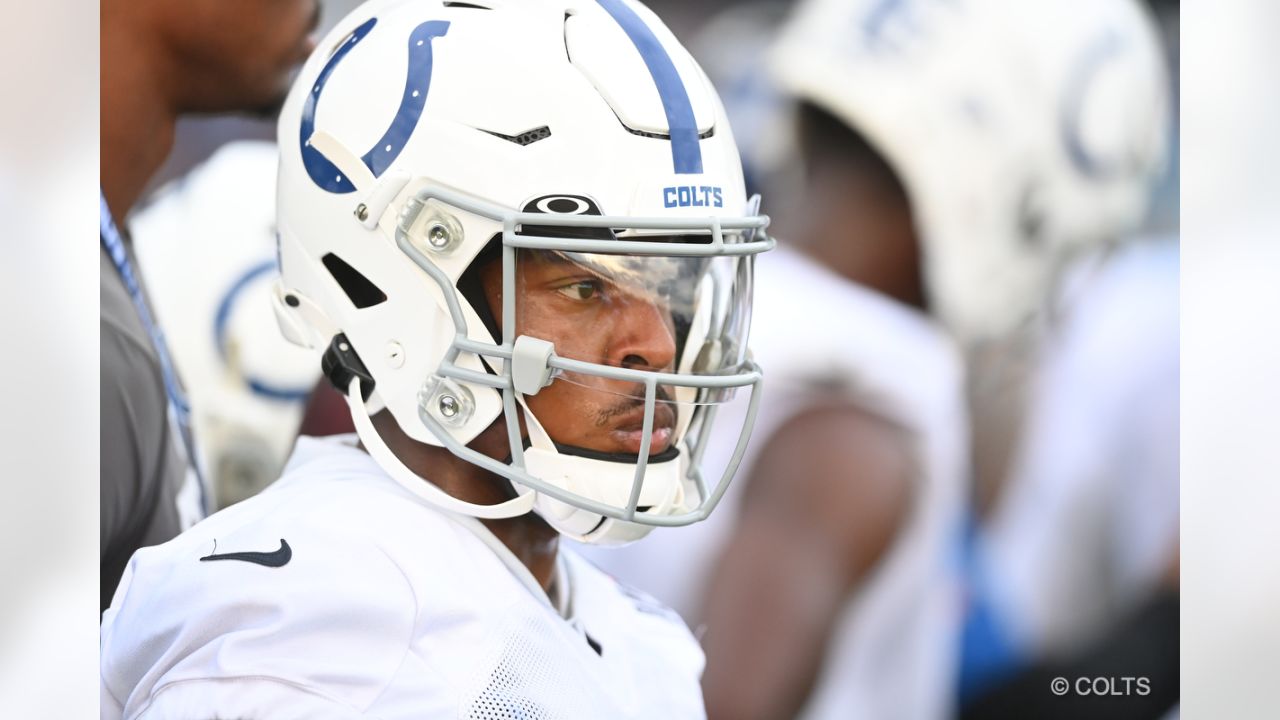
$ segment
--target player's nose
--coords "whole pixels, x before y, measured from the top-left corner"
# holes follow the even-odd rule
[[[667,370],[673,366],[676,349],[676,340],[669,312],[650,300],[629,298],[620,304],[620,310],[610,360],[620,366],[651,370]]]

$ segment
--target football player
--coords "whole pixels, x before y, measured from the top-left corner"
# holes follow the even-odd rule
[[[162,543],[207,514],[209,504],[203,482],[201,455],[192,429],[190,404],[136,259],[125,221],[170,152],[178,118],[195,113],[253,112],[274,114],[283,100],[293,72],[313,47],[310,35],[320,14],[316,0],[262,3],[255,0],[213,0],[176,4],[164,2],[108,2],[101,3],[101,193],[100,216],[101,267],[100,518],[100,608],[106,609],[131,554],[140,547]]]
[[[759,267],[752,338],[758,360],[772,369],[742,479],[709,523],[596,559],[617,575],[643,585],[705,627],[708,714],[726,718],[934,718],[950,716],[959,654],[961,580],[958,559],[971,456],[964,357],[997,357],[1002,363],[993,374],[1006,381],[1053,280],[1071,254],[1120,238],[1137,223],[1162,148],[1164,104],[1159,56],[1150,20],[1130,2],[957,3],[815,0],[798,4],[770,55],[780,91],[794,102],[804,181],[789,193],[778,216],[796,253],[780,249]]]
[[[738,155],[719,100],[698,66],[650,10],[627,0],[529,2],[374,0],[342,20],[305,65],[281,115],[278,220],[281,278],[273,297],[281,329],[293,342],[324,350],[324,374],[345,393],[358,435],[299,442],[282,478],[261,493],[213,516],[167,544],[137,552],[103,621],[102,690],[105,717],[450,717],[645,718],[701,717],[702,652],[678,616],[559,547],[561,535],[603,545],[638,539],[658,525],[685,525],[706,517],[726,488],[734,463],[714,475],[698,470],[717,405],[734,396],[754,397],[762,377],[745,348],[754,255],[772,247],[756,202],[746,198]],[[737,429],[744,451],[750,420]]]

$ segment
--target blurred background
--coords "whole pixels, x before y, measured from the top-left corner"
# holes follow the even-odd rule
[[[962,527],[955,534],[954,680],[946,707],[976,717],[1026,716],[1055,708],[1048,678],[1071,673],[1120,678],[1177,654],[1173,713],[1196,717],[1271,717],[1280,703],[1269,669],[1280,667],[1280,582],[1269,552],[1280,545],[1271,511],[1280,505],[1275,475],[1280,340],[1273,310],[1280,308],[1274,134],[1280,106],[1266,74],[1280,59],[1268,39],[1280,16],[1273,2],[1227,0],[1191,10],[1184,26],[1178,2],[1142,2],[1159,31],[1167,67],[1172,129],[1144,218],[1124,246],[1062,269],[1050,339],[1037,335],[1037,352],[1000,347],[998,361],[964,383],[973,411],[973,473],[964,478]],[[0,205],[9,221],[5,239],[10,258],[3,284],[14,340],[2,366],[18,392],[7,412],[0,531],[0,709],[15,717],[77,717],[93,715],[97,635],[90,605],[96,583],[97,512],[95,376],[94,286],[87,252],[66,252],[67,235],[88,235],[88,193],[97,176],[97,6],[62,2],[14,8],[25,32],[4,50],[11,107],[42,108],[40,113],[6,112],[0,122]],[[318,373],[313,360],[278,339],[264,299],[273,254],[274,123],[237,116],[180,121],[173,151],[130,222],[161,319],[195,406],[197,427],[218,508],[252,495],[274,479],[296,435]],[[725,99],[752,189],[763,193],[781,245],[805,230],[805,204],[794,197],[804,181],[793,110],[762,68],[791,3],[649,2],[701,62]],[[1168,609],[1148,606],[1169,589],[1182,600],[1183,635],[1168,645]],[[647,587],[697,626],[705,620],[701,605]],[[323,2],[322,33],[357,3]],[[1019,387],[1016,413],[994,388]],[[1106,472],[1079,459],[1109,452]],[[988,456],[1003,457],[994,471],[980,469]],[[1187,37],[1187,72],[1182,73],[1181,37]],[[882,2],[890,9],[931,3]],[[1183,155],[1195,172],[1182,174]]]

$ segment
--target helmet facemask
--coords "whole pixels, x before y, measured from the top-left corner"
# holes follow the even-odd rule
[[[705,484],[697,474],[697,441],[728,388],[759,386],[759,374],[744,355],[746,312],[728,312],[732,299],[749,292],[750,256],[773,246],[761,232],[768,222],[747,202],[738,150],[722,104],[696,62],[662,23],[641,5],[506,3],[480,13],[450,4],[381,0],[366,3],[338,24],[304,66],[280,118],[279,229],[282,281],[275,304],[282,330],[297,343],[326,351],[336,384],[345,389],[364,446],[407,491],[443,510],[484,518],[514,517],[535,509],[566,534],[596,542],[636,538],[653,525],[681,525],[706,517],[732,473]],[[672,315],[665,327],[675,356],[654,361],[644,350],[632,358],[568,345],[573,336],[542,338],[519,332],[518,267],[532,251],[586,263],[586,256],[636,256],[649,277],[662,257],[701,261],[680,263],[683,272],[735,279],[686,290],[694,300],[719,300],[726,311],[672,312],[694,304],[651,281],[628,295],[631,312],[647,302]],[[492,506],[465,502],[409,470],[382,442],[369,417],[385,407],[402,433],[422,445],[439,447],[510,482],[519,496]],[[498,307],[471,300],[459,284],[493,237],[499,238]],[[640,422],[640,427],[605,427],[592,438],[568,431],[570,420],[550,417],[557,392],[565,405],[573,389],[602,398],[578,419],[587,426]],[[630,463],[575,453],[561,439],[610,454],[635,454]],[[618,433],[665,449],[617,441]],[[367,297],[353,289],[362,283],[381,291]],[[600,333],[597,328],[575,327],[573,333]]]
[[[740,218],[685,220],[549,214],[504,210],[447,189],[423,186],[400,214],[395,244],[440,288],[457,332],[453,343],[419,395],[418,420],[455,455],[512,481],[523,502],[512,501],[501,517],[534,508],[559,531],[588,542],[616,543],[638,539],[654,526],[687,524],[705,518],[725,490],[741,452],[710,485],[697,466],[718,405],[733,398],[739,387],[751,388],[750,411],[738,447],[744,449],[754,414],[761,374],[746,354],[753,256],[774,244],[762,231],[767,219],[752,211]],[[455,283],[436,265],[431,232],[446,224],[450,209],[491,218],[504,228]],[[461,442],[451,430],[472,420],[476,393],[500,393],[510,456],[504,460],[488,457]],[[488,374],[463,367],[460,358],[478,357]],[[432,213],[433,223],[419,222],[422,211]],[[465,318],[479,318],[485,327],[475,328]],[[362,404],[352,402],[355,414],[367,413]]]

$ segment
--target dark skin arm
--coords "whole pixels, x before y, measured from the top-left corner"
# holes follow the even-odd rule
[[[707,662],[703,683],[709,718],[755,719],[795,717],[804,704],[820,672],[827,645],[842,607],[890,548],[911,507],[913,478],[905,436],[900,429],[852,405],[805,410],[768,438],[751,475],[747,476],[741,515],[713,578],[704,605],[707,630],[704,640]]]

